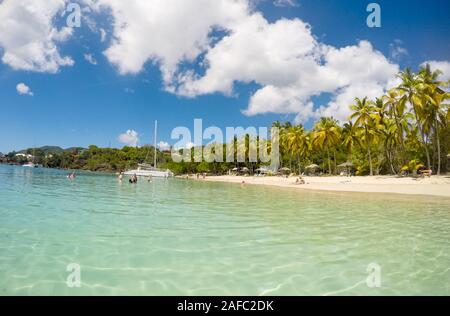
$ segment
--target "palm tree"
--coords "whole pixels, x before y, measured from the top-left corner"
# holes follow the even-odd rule
[[[296,156],[297,158],[298,166],[299,170],[299,174],[301,174],[301,163],[300,165],[301,156],[304,156],[308,154],[310,147],[309,137],[302,125],[300,125],[290,127],[286,131],[286,141],[287,147],[291,156]]]
[[[373,169],[371,147],[374,142],[377,135],[376,128],[379,122],[380,118],[379,114],[376,113],[376,109],[373,102],[367,100],[367,97],[362,99],[356,98],[355,100],[357,104],[351,105],[351,109],[355,112],[351,115],[350,120],[356,119],[354,125],[362,128],[364,132],[363,137],[364,142],[368,153],[369,164],[370,170],[370,176],[373,176]]]
[[[397,136],[398,132],[397,131],[397,126],[394,119],[390,118],[386,118],[381,122],[382,128],[377,129],[381,137],[382,141],[388,163],[392,174],[398,174],[394,167],[394,155],[395,149],[399,144],[399,140]]]
[[[347,153],[352,153],[353,149],[354,149],[355,145],[357,145],[361,147],[360,140],[358,136],[358,128],[350,121],[345,123],[344,123],[341,134],[342,139],[342,143],[344,146]]]
[[[314,126],[312,138],[312,145],[317,148],[319,148],[327,153],[328,164],[329,174],[332,175],[330,154],[330,149],[338,144],[340,140],[340,128],[336,120],[332,118],[328,118],[322,117],[316,125]]]
[[[446,125],[446,118],[445,107],[449,105],[444,106],[443,102],[448,99],[450,99],[450,93],[443,92],[441,93],[438,89],[434,89],[425,95],[429,105],[429,114],[426,125],[432,125],[435,133],[437,152],[438,164],[437,175],[440,175],[441,169],[441,148],[439,130],[442,125]]]
[[[449,98],[449,94],[440,88],[447,85],[447,83],[437,80],[442,73],[440,70],[432,71],[429,64],[427,65],[421,68],[418,75],[421,84],[421,93],[424,100],[424,110],[425,114],[423,119],[424,131],[429,132],[434,131],[436,142],[438,161],[438,169],[437,174],[440,175],[441,167],[441,148],[439,134],[439,129],[441,125],[445,124],[445,107],[447,106],[442,103]]]
[[[402,82],[397,89],[397,90],[403,94],[403,98],[409,102],[412,106],[417,126],[420,133],[422,144],[425,151],[427,161],[427,165],[430,170],[431,167],[431,163],[426,136],[423,125],[422,126],[423,119],[426,115],[423,110],[423,99],[422,90],[424,86],[420,79],[417,75],[412,72],[410,68],[406,68],[405,70],[398,75]]]
[[[399,147],[401,165],[406,164],[407,160],[405,156],[406,152],[405,151],[404,139],[406,134],[410,128],[410,122],[413,118],[413,116],[410,112],[406,111],[406,104],[407,98],[402,98],[400,91],[394,88],[388,91],[382,98],[385,103],[387,107],[387,113],[390,118],[393,118],[396,126],[396,133],[397,143]]]
[[[249,134],[245,134],[245,136],[237,140],[237,160],[243,160],[242,162],[246,168],[250,167],[250,161],[249,157],[250,149],[250,136]]]
[[[283,165],[283,157],[286,153],[287,151],[287,147],[285,133],[286,135],[286,129],[290,123],[285,123],[284,125],[280,122],[279,121],[275,121],[272,125],[272,127],[274,127],[278,128],[279,132],[279,142],[280,160],[281,168]]]

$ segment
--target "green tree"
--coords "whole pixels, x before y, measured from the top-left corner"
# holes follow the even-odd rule
[[[332,175],[331,161],[330,154],[330,150],[339,143],[340,139],[340,128],[336,120],[332,118],[328,118],[322,117],[315,125],[313,129],[312,140],[312,144],[313,148],[317,148],[326,152],[327,156],[329,174]]]
[[[365,144],[367,151],[369,162],[370,171],[370,175],[373,176],[373,170],[372,155],[371,148],[376,139],[377,135],[376,126],[381,118],[377,113],[373,102],[367,100],[367,97],[362,99],[356,98],[355,101],[356,103],[350,107],[354,113],[350,117],[350,119],[355,119],[355,125],[362,128],[363,132],[362,139]]]
[[[306,132],[303,126],[297,125],[298,126],[293,126],[286,129],[285,134],[285,140],[287,148],[291,156],[296,156],[298,165],[299,174],[301,174],[301,157],[308,155],[311,147],[310,142],[309,136]]]

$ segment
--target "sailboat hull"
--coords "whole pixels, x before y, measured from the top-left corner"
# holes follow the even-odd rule
[[[124,173],[124,175],[128,176],[132,176],[135,175],[139,177],[150,177],[163,178],[167,178],[173,176],[171,172],[169,171],[165,171],[147,170],[129,170]]]
[[[27,163],[29,164],[25,164],[21,167],[30,168],[37,168],[38,166],[33,163]]]

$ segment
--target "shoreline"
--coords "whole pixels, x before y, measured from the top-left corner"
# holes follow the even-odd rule
[[[175,179],[186,179],[198,181],[230,183],[241,184],[244,180],[246,185],[258,185],[305,190],[336,192],[377,193],[411,195],[450,198],[450,175],[433,176],[430,178],[424,178],[402,177],[385,175],[373,176],[355,176],[351,177],[339,176],[318,176],[312,177],[304,176],[305,184],[295,184],[297,177],[291,177],[287,178],[278,176],[267,177],[247,176],[234,176],[230,175],[214,176],[208,176],[204,179],[201,178],[197,179],[191,175],[177,175]],[[80,169],[42,168],[46,169],[64,171],[76,171],[81,173],[116,176],[118,172],[112,171],[95,171]],[[9,164],[0,164],[7,166],[18,166]]]
[[[297,177],[291,177],[287,178],[279,177],[230,176],[209,176],[204,179],[200,179],[200,181],[220,182],[240,184],[245,180],[245,184],[254,185],[262,185],[289,188],[293,188],[301,190],[307,190],[341,192],[378,193],[413,195],[422,195],[436,197],[445,197],[450,198],[450,176],[433,176],[430,178],[419,178],[388,176],[342,177],[338,176],[324,177],[303,177],[307,184],[295,184]]]

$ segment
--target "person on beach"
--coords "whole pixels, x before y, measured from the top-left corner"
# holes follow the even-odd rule
[[[431,168],[428,170],[420,170],[421,177],[424,178],[425,176],[430,177],[431,177],[431,176],[433,172]]]
[[[301,185],[306,184],[305,179],[304,181],[303,177],[300,176],[300,177],[296,179],[296,183],[297,185]]]
[[[121,183],[123,180],[123,176],[124,176],[123,172],[120,172],[119,177],[120,178],[118,178]]]

